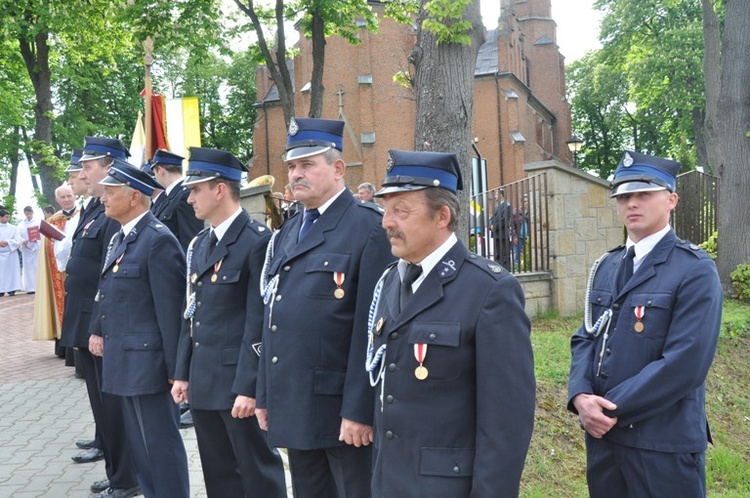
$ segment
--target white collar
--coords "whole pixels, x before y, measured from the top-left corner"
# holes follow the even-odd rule
[[[121,229],[126,237],[129,233],[137,224],[149,211],[147,210],[142,213],[135,218],[124,225],[123,225]]]
[[[167,195],[168,196],[171,192],[177,185],[178,183],[183,181],[184,177],[181,176],[181,177],[169,184],[165,189],[163,193]]]
[[[628,236],[626,243],[626,250],[635,245],[634,268],[634,273],[638,269],[643,261],[663,237],[667,235],[672,228],[668,223],[663,229],[642,239],[637,243],[633,242]]]
[[[215,227],[212,227],[212,231],[216,234],[217,240],[221,240],[228,230],[231,225],[234,221],[242,212],[242,207],[238,207],[238,209],[230,216]]]
[[[456,243],[458,239],[455,233],[451,233],[449,237],[435,250],[418,263],[422,268],[422,272],[412,285],[413,293],[417,290],[425,278],[430,272],[442,259],[447,253]],[[398,267],[399,274],[402,280],[407,266],[410,263],[404,260],[399,260]]]

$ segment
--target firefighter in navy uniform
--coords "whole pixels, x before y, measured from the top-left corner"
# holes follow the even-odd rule
[[[188,247],[188,290],[186,312],[181,334],[176,375],[172,393],[175,403],[190,401],[208,497],[286,497],[283,463],[277,451],[269,446],[266,435],[259,427],[254,417],[256,383],[263,319],[263,302],[257,289],[266,246],[272,232],[264,225],[252,219],[240,205],[240,180],[244,167],[232,153],[221,150],[191,147],[188,178],[184,184],[190,189],[189,202],[199,220],[208,220],[211,226],[196,237]]]
[[[373,400],[372,390],[361,366],[366,339],[364,332],[373,286],[391,258],[387,240],[380,224],[382,215],[376,208],[358,202],[345,186],[344,180],[346,164],[341,156],[344,122],[320,119],[294,118],[290,124],[285,157],[289,179],[295,197],[305,210],[288,220],[274,235],[269,244],[262,279],[265,301],[263,336],[259,373],[256,415],[262,427],[267,427],[270,444],[288,448],[293,489],[296,498],[367,498],[369,494]]]
[[[626,244],[611,251],[595,263],[586,296],[584,323],[571,340],[572,360],[569,378],[568,408],[578,414],[586,434],[588,487],[592,498],[635,498],[644,496],[694,498],[705,496],[705,452],[709,436],[705,408],[705,379],[716,351],[722,310],[722,290],[715,265],[708,255],[693,244],[679,239],[669,224],[670,213],[679,201],[674,187],[680,163],[635,152],[626,152],[616,170],[613,181],[612,196],[616,198],[618,215],[624,224],[628,235]]]
[[[406,498],[517,497],[534,421],[535,379],[529,320],[524,310],[524,294],[518,281],[497,263],[470,253],[454,232],[458,224],[459,204],[456,193],[462,186],[457,156],[450,153],[391,151],[391,162],[381,190],[376,195],[384,200],[383,225],[399,262],[387,270],[376,287],[368,328],[370,339],[366,367],[376,389],[374,456],[372,495],[379,498]]]
[[[149,210],[153,190],[162,187],[149,174],[117,158],[101,183],[104,187],[102,198],[106,216],[119,222],[121,228],[110,241],[102,268],[90,328],[89,349],[92,354],[102,357],[102,392],[119,397],[125,434],[138,481],[146,498],[186,498],[190,495],[186,453],[178,427],[179,412],[170,395],[171,384],[174,380],[185,282],[185,261],[183,252],[176,238]]]

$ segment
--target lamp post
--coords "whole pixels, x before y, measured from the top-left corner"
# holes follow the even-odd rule
[[[574,161],[574,166],[576,169],[578,168],[577,157],[578,152],[581,150],[583,144],[583,140],[574,135],[570,139],[566,141],[566,143],[570,152],[573,153]]]

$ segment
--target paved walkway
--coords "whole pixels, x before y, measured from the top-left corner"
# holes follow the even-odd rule
[[[78,439],[89,439],[94,437],[94,425],[83,380],[75,379],[73,367],[64,367],[64,361],[54,355],[52,342],[31,340],[33,316],[33,295],[21,295],[0,297],[0,338],[5,349],[0,362],[0,498],[61,498],[90,496],[89,486],[92,482],[106,478],[103,460],[89,465],[72,463],[71,457],[80,452],[73,442]],[[181,430],[187,451],[192,496],[196,498],[206,497],[196,439],[193,429]],[[287,470],[287,483],[291,482]]]

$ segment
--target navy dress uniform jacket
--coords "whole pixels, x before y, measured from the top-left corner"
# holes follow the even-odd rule
[[[113,235],[120,229],[120,223],[105,216],[104,207],[98,199],[93,198],[73,234],[73,242],[67,267],[67,275],[65,281],[66,296],[61,335],[61,345],[67,347],[89,348],[89,330],[97,287],[108,244]]]
[[[196,305],[192,321],[183,320],[178,355],[176,379],[189,380],[189,397],[192,408],[206,410],[226,410],[232,408],[236,394],[255,397],[257,373],[263,318],[263,303],[258,291],[258,284],[266,248],[271,232],[262,224],[254,220],[243,210],[230,226],[209,257],[206,257],[210,232],[206,230],[198,235],[192,249],[190,276],[195,276],[194,288]]]
[[[184,254],[174,235],[148,211],[109,258],[101,272],[97,305],[89,332],[104,337],[102,391],[121,396],[133,396],[154,394],[171,390],[167,379],[174,379],[178,343],[182,319],[182,307],[185,285],[184,275],[185,263]]]
[[[533,428],[535,387],[529,320],[524,311],[524,294],[518,281],[496,263],[470,253],[459,240],[427,275],[403,310],[399,313],[400,278],[395,266],[386,276],[375,320],[374,349],[387,344],[384,359],[385,380],[380,381],[375,409],[374,466],[371,495],[375,498],[405,498],[516,497]],[[429,376],[420,382],[414,375],[419,364],[415,358],[414,344],[427,344],[424,366]]]
[[[381,226],[382,214],[368,205],[358,203],[348,191],[344,191],[317,220],[303,240],[297,243],[303,215],[294,216],[282,226],[273,241],[273,256],[267,270],[268,277],[279,276],[278,288],[274,298],[265,306],[262,350],[258,377],[257,406],[268,410],[268,437],[271,445],[302,450],[327,448],[345,444],[338,440],[341,418],[372,425],[373,395],[362,361],[367,342],[366,325],[373,290],[379,277],[392,257],[389,243]],[[340,300],[333,295],[337,287],[334,272],[344,273],[342,288],[346,292]]]
[[[165,200],[154,205],[152,209],[152,212],[156,218],[169,228],[178,240],[183,249],[186,250],[188,245],[198,232],[204,228],[204,222],[196,218],[192,206],[188,204],[187,199],[190,193],[190,189],[182,185],[182,180],[174,186]],[[163,191],[162,196],[167,194]]]
[[[609,333],[610,337],[603,358],[600,376],[597,371],[603,336],[594,339],[582,326],[571,340],[572,361],[569,379],[568,408],[575,412],[572,401],[577,394],[590,393],[604,397],[618,406],[609,415],[618,418],[618,423],[603,437],[614,443],[641,449],[678,453],[694,453],[706,450],[708,436],[705,408],[705,380],[716,350],[722,310],[723,295],[715,265],[707,254],[694,245],[679,239],[671,230],[654,248],[619,294],[615,293],[615,277],[618,264],[624,254],[624,247],[612,252],[600,265],[595,277],[590,297],[594,321],[609,307],[613,312]],[[642,332],[635,330],[636,318],[634,309],[641,305],[644,310]]]

